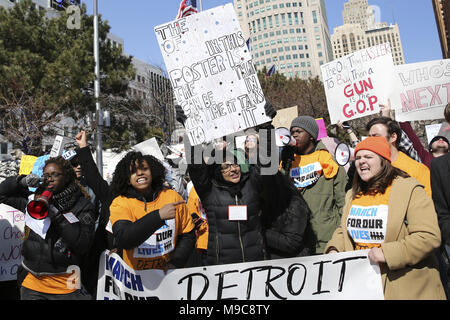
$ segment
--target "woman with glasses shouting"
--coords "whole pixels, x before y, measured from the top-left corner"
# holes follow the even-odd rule
[[[15,185],[11,184],[12,192],[18,195],[22,195],[21,201],[16,201],[15,208],[26,213],[25,239],[22,245],[22,252],[23,260],[18,272],[18,282],[21,286],[20,293],[22,300],[89,300],[92,296],[82,293],[81,286],[80,261],[92,244],[95,220],[94,215],[94,208],[85,189],[77,182],[74,170],[70,162],[60,156],[46,160],[44,167],[40,185],[34,184],[37,188],[34,195],[29,195],[30,203],[26,200],[27,187],[31,186],[27,181],[27,177],[19,177]],[[39,208],[39,216],[35,211]],[[4,190],[0,186],[0,193]]]

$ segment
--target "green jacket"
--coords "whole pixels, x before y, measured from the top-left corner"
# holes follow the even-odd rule
[[[347,175],[344,167],[340,166],[336,163],[339,168],[337,174],[332,178],[326,179],[323,174],[312,186],[301,189],[301,193],[311,210],[312,214],[310,221],[312,229],[314,233],[316,244],[316,254],[323,254],[327,243],[331,238],[334,232],[340,224],[342,212],[345,202],[345,188],[347,181]],[[315,151],[328,149],[320,140],[316,147]]]

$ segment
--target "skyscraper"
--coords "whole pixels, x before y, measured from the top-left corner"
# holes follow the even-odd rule
[[[250,47],[255,66],[259,71],[265,67],[269,69],[275,64],[278,71],[288,77],[306,78],[310,77],[321,76],[320,65],[332,61],[332,49],[324,0],[305,0],[301,1],[279,0],[234,0],[234,5],[242,29],[246,38],[250,40]]]
[[[400,32],[398,24],[394,24],[388,25],[387,23],[377,21],[378,17],[375,17],[374,10],[379,8],[369,6],[368,0],[350,0],[344,4],[344,10],[342,14],[344,24],[335,28],[331,37],[334,59],[342,57],[356,51],[379,44],[389,42],[392,50],[393,61],[396,65],[405,63],[403,49],[400,36]]]
[[[433,0],[433,5],[437,26],[439,34],[441,46],[442,50],[443,58],[446,59],[450,58],[450,32],[449,34],[450,26],[450,5],[449,0]]]

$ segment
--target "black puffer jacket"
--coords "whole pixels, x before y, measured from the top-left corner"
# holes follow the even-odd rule
[[[299,191],[294,186],[287,176],[278,174],[271,176],[263,176],[262,178],[266,187],[264,191],[264,198],[269,199],[264,207],[263,214],[263,224],[267,251],[270,259],[279,259],[310,255],[315,244],[314,237],[309,221],[311,214],[310,209]]]
[[[240,191],[237,193],[219,179],[213,177],[217,175],[218,165],[193,165],[189,164],[188,169],[192,181],[207,214],[209,229],[207,256],[207,262],[210,265],[235,263],[265,260],[265,250],[261,222],[261,216],[263,204],[260,177],[254,168],[250,168],[250,173],[242,174],[240,184]],[[247,205],[247,221],[229,221],[228,216],[228,209],[229,205]]]
[[[80,195],[76,203],[69,211],[78,218],[79,222],[71,224],[60,214],[51,220],[51,224],[44,239],[31,230],[23,243],[22,250],[23,260],[22,265],[28,271],[36,275],[67,273],[67,267],[73,265],[79,266],[82,260],[83,255],[87,253],[91,246],[94,238],[95,217],[93,204],[87,199]]]
[[[56,215],[52,220],[45,239],[42,238],[31,229],[26,228],[26,232],[25,239],[22,245],[23,267],[25,271],[29,271],[36,275],[40,275],[66,273],[68,266],[73,265],[79,266],[82,257],[89,249],[93,241],[95,222],[94,207],[90,200],[83,197],[80,190],[72,195],[77,198],[73,207],[69,210],[78,218],[79,222],[71,224],[60,214]],[[31,194],[28,189],[19,184],[20,177],[11,177],[0,183],[0,198],[3,203],[10,205],[25,213],[28,201],[27,196]],[[18,276],[19,283],[22,281],[26,273],[21,269]]]

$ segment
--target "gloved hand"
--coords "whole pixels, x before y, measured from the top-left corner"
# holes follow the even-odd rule
[[[291,168],[292,163],[295,159],[294,154],[295,147],[291,146],[288,145],[282,148],[281,155],[282,167],[285,171],[289,171]]]
[[[185,115],[184,111],[180,105],[176,105],[175,107],[176,115],[176,120],[180,122],[184,127],[185,125],[185,121],[187,120],[187,116]]]
[[[31,187],[36,188],[38,187],[41,181],[41,177],[31,173],[31,174],[21,178],[19,182],[19,184],[27,188],[27,187]]]
[[[275,108],[270,102],[271,101],[266,100],[266,103],[264,107],[266,115],[272,119],[276,116],[277,112]]]

